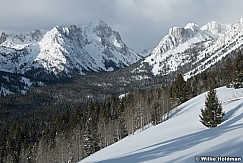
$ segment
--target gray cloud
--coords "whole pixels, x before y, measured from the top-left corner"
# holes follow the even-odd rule
[[[243,12],[242,8],[243,2],[242,0],[182,0],[102,0],[0,0],[0,30],[8,32],[27,32],[36,29],[51,28],[57,25],[69,26],[69,25],[74,24],[81,26],[93,20],[100,19],[106,22],[114,29],[120,32],[123,39],[128,45],[136,50],[141,50],[144,48],[153,48],[168,31],[170,27],[177,26],[184,26],[190,22],[195,22],[201,26],[213,20],[214,20],[224,23],[230,23],[235,21],[243,16]]]

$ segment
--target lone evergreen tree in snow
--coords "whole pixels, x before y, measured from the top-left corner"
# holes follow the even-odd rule
[[[201,115],[199,115],[200,119],[200,122],[204,125],[209,128],[211,128],[215,127],[222,122],[222,119],[225,114],[222,110],[222,107],[218,100],[217,96],[216,95],[216,90],[215,90],[211,87],[207,95],[205,103],[205,108],[203,109],[201,109]]]

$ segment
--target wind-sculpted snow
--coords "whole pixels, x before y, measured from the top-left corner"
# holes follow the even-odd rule
[[[200,109],[204,107],[206,92],[184,103],[176,108],[171,112],[170,119],[158,125],[136,134],[129,136],[118,142],[108,147],[103,149],[84,159],[79,163],[119,163],[130,162],[134,163],[143,162],[153,163],[164,162],[162,163],[176,162],[180,163],[197,162],[195,159],[201,159],[201,156],[210,156],[218,159],[218,156],[227,157],[243,157],[242,149],[243,139],[243,89],[236,89],[223,87],[217,89],[217,93],[222,104],[223,109],[225,112],[224,122],[215,128],[208,129],[199,122]]]

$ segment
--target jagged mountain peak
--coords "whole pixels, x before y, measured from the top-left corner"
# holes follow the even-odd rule
[[[97,31],[106,33],[104,32],[112,33],[112,31],[113,31],[111,27],[103,21],[101,20],[94,20],[92,21],[86,25],[81,26],[83,27],[78,27],[75,25],[71,25],[68,27],[61,26],[59,25],[55,26],[49,30],[45,30],[46,32],[50,31],[57,32],[68,35],[68,33],[72,31],[73,32],[81,32],[79,31],[94,33],[98,34]],[[41,30],[36,30],[39,31]]]
[[[170,50],[174,49],[181,44],[182,44],[196,37],[197,38],[201,41],[203,40],[210,39],[210,36],[202,31],[199,26],[194,23],[189,23],[184,27],[173,27],[169,29],[169,34],[162,38],[158,45],[154,50],[152,53],[158,55],[158,54],[162,54]]]
[[[242,27],[243,25],[243,17],[241,18],[230,26],[232,27],[230,28],[234,29],[238,29]]]
[[[189,23],[184,27],[173,27],[169,29],[169,35],[171,35],[178,39],[182,39],[182,37],[192,37],[192,36],[200,31],[200,29],[198,25],[194,23]]]
[[[186,29],[191,29],[189,30],[197,32],[200,28],[197,24],[193,23],[189,23],[183,28]]]
[[[225,32],[228,27],[228,26],[218,22],[214,21],[213,21],[211,22],[210,22],[205,25],[201,27],[201,31],[202,30],[208,34],[212,37],[217,38],[221,33]]]
[[[88,23],[87,27],[88,25],[89,27],[94,29],[97,28],[104,27],[102,28],[107,28],[111,29],[108,24],[101,20],[93,20],[89,23]]]
[[[114,32],[106,23],[101,20],[95,20],[91,21],[88,25],[84,25],[82,28],[83,31],[85,35],[93,36],[91,35],[93,35],[101,37],[110,37]]]
[[[128,66],[142,58],[138,54],[131,49],[122,41],[119,33],[111,29],[107,24],[100,20],[96,21],[93,21],[87,25],[80,27],[73,25],[69,27],[56,26],[49,30],[41,30],[28,34],[8,35],[6,40],[1,44],[0,49],[1,53],[0,60],[3,63],[0,68],[1,70],[11,72],[18,72],[32,74],[28,71],[36,71],[36,69],[47,72],[44,73],[53,73],[56,75],[65,75],[69,76],[75,72],[82,74],[84,74],[89,71],[95,72],[102,71],[110,71]],[[39,72],[36,74],[43,74]],[[12,55],[15,59],[11,58]],[[8,66],[10,65],[16,65],[14,66]]]
[[[148,57],[147,56],[141,64],[149,64],[150,66],[149,71],[151,71],[153,75],[167,75],[173,73],[179,73],[184,74],[184,78],[189,78],[207,69],[224,58],[228,55],[233,54],[234,51],[243,47],[243,18],[230,25],[226,25],[219,23],[215,21],[210,22],[205,25],[201,27],[193,23],[189,23],[184,27],[174,27],[169,30],[169,34],[162,38],[160,42]],[[145,67],[144,65],[139,67]]]
[[[20,34],[9,34],[5,33],[5,39],[6,37],[5,41],[1,43],[3,43],[5,42],[9,42],[17,44],[26,44],[40,41],[43,36],[48,30],[40,30],[36,29],[28,33]],[[6,43],[5,44],[6,47]]]
[[[1,44],[6,41],[6,36],[5,32],[2,32],[1,36],[0,37],[0,44]]]
[[[168,59],[172,54],[173,53],[179,53],[184,50],[185,50],[185,47],[192,45],[198,42],[201,42],[206,40],[210,40],[211,38],[210,36],[202,31],[199,26],[194,23],[189,23],[184,27],[173,27],[169,29],[169,34],[164,37],[161,40],[154,50],[152,52],[143,62],[149,63],[149,65],[153,67],[152,71],[155,75],[160,74],[160,71],[164,71],[164,75],[168,73],[165,66]],[[176,62],[175,60],[171,58],[171,62],[169,67],[170,67],[174,70],[178,69],[177,68]]]

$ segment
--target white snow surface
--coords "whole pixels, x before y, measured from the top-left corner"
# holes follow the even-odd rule
[[[187,163],[196,162],[194,157],[206,156],[219,157],[217,156],[243,157],[242,149],[243,141],[243,89],[237,89],[222,87],[217,89],[217,94],[222,104],[223,109],[225,112],[224,122],[215,128],[208,129],[199,122],[200,109],[204,107],[206,92],[182,104],[172,111],[172,118],[156,126],[153,126],[141,132],[131,136],[129,136],[118,142],[99,151],[80,161],[80,163],[136,163],[140,162],[153,163]]]
[[[197,60],[191,65],[196,64],[198,64],[198,66],[190,71],[184,74],[184,78],[187,79],[194,75],[198,74],[204,71],[209,68],[213,65],[220,61],[229,54],[233,51],[239,50],[243,45],[243,24],[242,20],[238,21],[230,26],[230,28],[229,28],[216,39],[213,44],[204,50],[200,52],[198,56],[197,55]]]
[[[131,49],[123,42],[119,33],[113,30],[106,24],[102,20],[93,21],[87,25],[79,28],[74,25],[67,27],[56,26],[50,30],[38,30],[31,32],[28,34],[20,34],[16,35],[10,34],[6,34],[6,41],[0,44],[0,70],[2,71],[18,73],[25,73],[34,68],[42,68],[47,72],[56,74],[60,73],[64,73],[68,75],[76,71],[83,75],[88,71],[111,71],[115,68],[122,68],[136,62],[142,58],[139,55]]]
[[[243,47],[243,18],[230,25],[226,25],[213,21],[201,27],[193,23],[189,23],[184,27],[176,27],[170,28],[168,35],[162,38],[162,39],[149,56],[146,57],[142,64],[148,63],[151,67],[151,72],[155,75],[166,75],[172,72],[180,71],[183,75],[185,79],[187,79],[195,75],[204,71],[224,58],[229,55]]]

